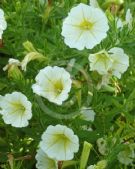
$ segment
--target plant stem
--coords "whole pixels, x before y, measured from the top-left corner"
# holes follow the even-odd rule
[[[58,169],[62,169],[63,161],[59,161],[58,164]]]

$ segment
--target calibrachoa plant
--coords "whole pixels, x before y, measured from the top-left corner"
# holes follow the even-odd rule
[[[134,18],[135,14],[135,4],[134,0],[57,0],[23,0],[1,0],[0,3],[0,168],[3,169],[135,169],[135,74],[135,22]]]

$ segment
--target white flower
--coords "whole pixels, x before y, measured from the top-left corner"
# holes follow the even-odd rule
[[[90,54],[89,56],[90,66],[90,70],[92,71],[96,71],[100,74],[104,76],[105,76],[105,83],[108,82],[109,82],[110,74],[115,76],[120,79],[122,74],[126,71],[129,65],[129,59],[128,55],[125,54],[123,49],[121,48],[115,47],[111,49],[108,52],[104,50],[94,54]]]
[[[1,111],[2,117],[4,121],[6,124],[10,124],[15,127],[26,127],[28,124],[28,120],[31,119],[32,115],[31,110],[32,112],[31,108],[32,106],[30,101],[28,101],[27,97],[23,94],[19,92],[14,92],[10,94],[7,94],[1,98],[1,101],[0,106],[2,110]]]
[[[104,49],[103,51],[97,52],[99,53],[91,54],[89,56],[90,66],[90,70],[92,71],[96,71],[100,74],[103,75],[108,74],[108,72],[112,66],[112,60],[108,54]]]
[[[92,121],[93,122],[95,117],[95,113],[91,108],[83,107],[81,110],[80,115],[81,113],[81,119],[83,119],[87,121]]]
[[[0,39],[2,39],[2,35],[4,30],[7,28],[7,23],[4,16],[4,12],[1,8],[0,10]]]
[[[71,48],[77,48],[78,50],[82,50],[86,47],[87,49],[91,49],[98,44],[107,36],[107,32],[109,29],[107,18],[101,9],[95,8],[81,3],[77,6],[72,8],[66,19],[64,20],[62,28],[62,35],[64,36],[64,40],[67,45]]]
[[[37,169],[58,169],[58,166],[57,161],[54,160],[50,158],[45,154],[47,153],[43,153],[45,152],[41,149],[40,148],[37,152],[36,156],[35,157],[37,161],[36,165]]]
[[[115,47],[113,48],[108,51],[109,55],[113,61],[113,64],[111,70],[113,75],[120,79],[121,78],[121,74],[123,74],[127,69],[129,65],[129,59],[128,55],[125,54],[123,49],[121,48]]]
[[[41,70],[40,70],[39,74],[36,77],[36,84],[35,84],[32,86],[33,92],[43,97],[48,99],[51,102],[55,103],[59,105],[61,105],[63,101],[65,101],[68,97],[68,93],[70,92],[72,80],[71,82],[70,74],[63,68],[57,67],[58,66],[50,67],[52,66],[48,66]]]
[[[11,66],[20,66],[21,64],[21,63],[18,59],[10,58],[9,57],[8,63],[3,69],[4,71],[8,70]]]
[[[86,169],[96,169],[96,165],[91,165]]]
[[[133,22],[133,17],[129,8],[126,13],[126,21],[125,22],[128,26],[129,30],[132,30],[133,24],[132,26]]]
[[[99,8],[99,4],[98,4],[97,0],[90,0],[90,6],[97,8]]]
[[[124,150],[120,152],[117,156],[120,163],[127,165],[132,164],[134,159],[135,159],[135,155],[134,150],[133,148],[129,146],[130,147],[128,147]]]
[[[71,129],[65,126],[61,125],[51,126],[51,124],[43,134],[42,137],[42,141],[40,142],[40,146],[41,148],[49,157],[58,161],[62,161],[69,160],[73,159],[74,155],[74,153],[78,152],[79,148],[79,140],[78,138]]]

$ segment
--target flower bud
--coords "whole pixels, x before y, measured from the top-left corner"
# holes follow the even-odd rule
[[[85,169],[86,167],[89,156],[91,148],[92,148],[92,145],[89,143],[85,141],[84,144],[82,153],[81,158],[80,165],[80,169]]]
[[[36,50],[33,45],[30,41],[27,41],[23,43],[24,48],[29,52],[36,52]]]
[[[19,66],[13,65],[8,69],[8,77],[12,79],[17,80],[24,78],[23,77],[22,73],[18,67]]]
[[[105,169],[107,165],[107,161],[106,160],[102,160],[98,162],[96,166],[96,169]]]

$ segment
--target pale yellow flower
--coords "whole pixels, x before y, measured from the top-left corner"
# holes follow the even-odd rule
[[[84,48],[91,49],[102,41],[107,36],[107,32],[109,29],[107,18],[103,11],[101,9],[97,8],[84,4],[81,3],[75,7],[73,7],[69,13],[67,18],[64,20],[62,28],[62,35],[64,38],[64,42],[71,48],[75,48],[79,50],[83,50]]]
[[[78,152],[79,148],[79,140],[78,138],[71,129],[67,127],[62,125],[58,125],[54,126],[50,125],[44,133],[43,133],[41,142],[40,143],[40,147],[49,157],[58,161],[62,161],[69,160],[73,159],[74,155],[74,153]]]

